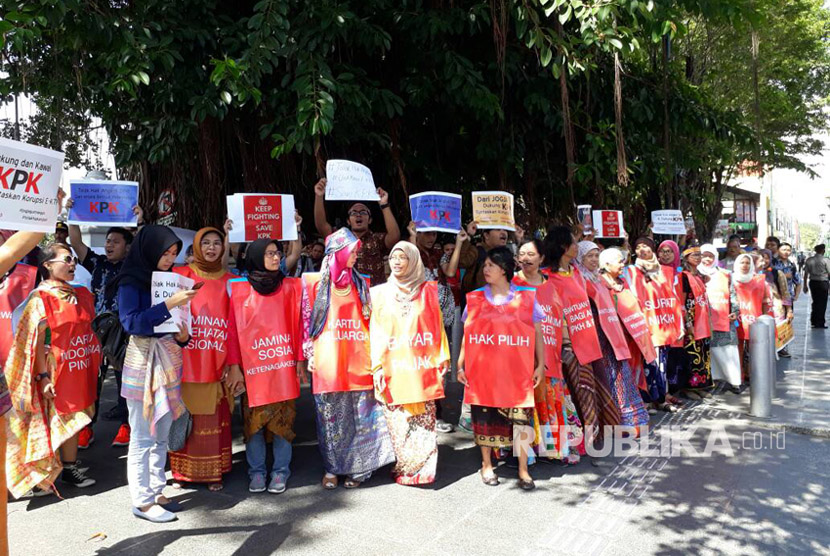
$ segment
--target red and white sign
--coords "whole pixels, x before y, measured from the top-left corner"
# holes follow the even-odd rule
[[[57,195],[63,169],[64,153],[0,137],[0,220],[3,228],[17,230],[39,232],[54,232],[59,210]]]
[[[593,224],[597,238],[620,238],[624,237],[623,217],[622,211],[614,210],[593,210]]]
[[[294,218],[295,207],[293,195],[274,194],[235,194],[227,197],[228,215],[233,222],[233,227],[229,235],[229,242],[234,243],[243,243],[265,238],[270,239],[291,241],[297,239],[297,230]]]

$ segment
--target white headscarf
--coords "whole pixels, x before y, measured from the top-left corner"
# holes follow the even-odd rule
[[[733,266],[733,278],[740,283],[748,283],[755,275],[755,266],[753,257],[746,253],[742,253],[736,257]],[[739,268],[739,264],[742,258],[747,258],[750,263],[750,268],[748,273],[743,273]]]
[[[713,276],[719,269],[718,262],[719,264],[719,255],[717,250],[713,244],[708,243],[701,246],[701,254],[706,253],[711,253],[714,257],[712,265],[708,266],[701,262],[697,268],[700,273],[705,276]]]
[[[590,241],[581,241],[577,244],[578,252],[576,259],[576,265],[581,274],[587,279],[595,282],[599,280],[599,276],[597,271],[589,271],[582,263],[584,256],[594,249],[599,250],[599,246],[595,243]]]

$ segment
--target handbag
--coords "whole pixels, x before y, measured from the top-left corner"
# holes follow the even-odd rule
[[[130,336],[124,329],[117,314],[110,312],[106,312],[96,316],[92,322],[92,328],[98,339],[101,345],[102,352],[110,366],[119,371],[123,369],[126,352]]]
[[[179,451],[183,449],[192,430],[193,421],[192,416],[186,408],[183,414],[172,422],[168,438],[168,449],[172,451]]]

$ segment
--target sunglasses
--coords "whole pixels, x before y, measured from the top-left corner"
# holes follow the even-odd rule
[[[78,258],[69,255],[65,255],[67,256],[46,261],[46,263],[62,262],[68,265],[73,263],[77,265],[79,262]]]
[[[359,210],[357,211],[352,211],[348,212],[349,216],[370,216],[371,213],[367,210]]]

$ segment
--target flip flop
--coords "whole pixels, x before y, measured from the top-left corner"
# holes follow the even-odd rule
[[[361,482],[350,478],[347,478],[344,482],[344,487],[348,489],[353,489],[358,488],[361,484]]]

